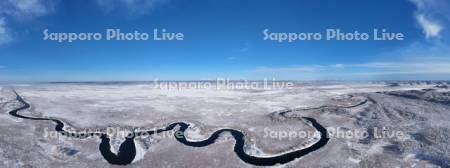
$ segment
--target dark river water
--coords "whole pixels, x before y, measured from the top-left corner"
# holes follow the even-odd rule
[[[171,124],[165,128],[151,131],[139,132],[132,133],[126,137],[125,141],[121,144],[117,154],[111,152],[110,139],[106,133],[89,133],[85,135],[77,135],[80,137],[99,136],[101,140],[99,147],[101,153],[105,160],[111,164],[120,165],[126,165],[132,163],[136,155],[136,150],[134,138],[143,134],[151,135],[157,133],[174,130],[179,125],[179,129],[174,132],[174,138],[179,142],[187,146],[196,147],[204,147],[215,143],[215,142],[223,132],[229,132],[235,140],[234,151],[241,160],[249,164],[260,166],[269,166],[287,163],[303,156],[319,149],[327,144],[329,140],[327,133],[327,130],[314,119],[307,117],[301,117],[310,122],[314,128],[322,134],[319,141],[308,147],[303,149],[299,149],[291,152],[276,156],[270,157],[259,157],[248,155],[244,150],[245,139],[243,133],[237,130],[231,129],[222,129],[214,132],[208,139],[201,141],[188,141],[184,135],[185,130],[189,127],[189,124],[183,122],[179,122]],[[23,104],[23,106],[8,113],[11,115],[20,118],[32,120],[45,120],[54,122],[56,125],[54,129],[64,135],[75,137],[78,136],[74,133],[71,133],[64,131],[64,123],[59,120],[51,118],[46,118],[30,117],[18,114],[19,111],[30,108],[30,106],[21,96],[16,93],[16,99]]]

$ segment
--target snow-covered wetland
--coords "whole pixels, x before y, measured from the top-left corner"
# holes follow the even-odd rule
[[[43,83],[37,84],[5,85],[0,88],[0,159],[0,167],[46,167],[55,166],[78,167],[84,166],[95,167],[107,167],[122,163],[113,160],[127,160],[126,166],[137,167],[231,167],[278,166],[289,167],[448,167],[450,163],[450,93],[444,82],[403,82],[396,84],[384,82],[356,82],[352,83],[296,83],[292,89],[186,89],[172,90],[156,88],[150,83]],[[94,135],[80,138],[63,135],[55,129],[56,124],[55,120],[60,122],[65,126],[61,130],[67,133],[79,133],[86,130]],[[320,131],[322,127],[326,129],[326,133]],[[29,107],[21,109],[27,103]]]

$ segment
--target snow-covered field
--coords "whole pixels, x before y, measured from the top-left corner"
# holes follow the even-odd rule
[[[62,138],[54,139],[44,137],[45,130],[53,130],[54,124],[47,122],[20,120],[11,116],[7,112],[19,106],[10,88],[14,88],[32,107],[24,113],[30,116],[58,118],[76,129],[114,127],[131,130],[136,127],[148,129],[163,127],[170,123],[181,121],[191,123],[191,127],[186,132],[187,138],[194,141],[206,139],[213,132],[221,128],[229,128],[240,130],[246,134],[246,152],[256,156],[270,156],[310,145],[314,137],[303,137],[285,138],[267,136],[269,130],[276,133],[290,132],[315,131],[307,124],[294,120],[279,121],[273,118],[273,113],[281,110],[327,106],[331,107],[312,110],[297,110],[294,115],[313,117],[324,126],[332,128],[342,127],[346,130],[369,130],[383,126],[412,135],[409,139],[378,139],[371,137],[360,139],[333,138],[324,148],[312,154],[288,164],[292,166],[343,167],[396,167],[445,165],[449,163],[447,157],[439,158],[438,154],[448,154],[449,146],[448,140],[441,139],[437,142],[429,140],[427,136],[447,136],[447,134],[435,133],[450,127],[436,123],[444,123],[450,119],[449,106],[436,100],[445,99],[441,94],[449,93],[447,89],[436,88],[434,84],[418,83],[393,86],[383,82],[369,83],[358,83],[316,84],[297,84],[294,88],[269,90],[259,89],[191,89],[171,90],[156,88],[150,84],[140,83],[118,84],[84,84],[74,83],[18,85],[0,86],[0,131],[4,137],[0,142],[0,157],[4,162],[2,166],[20,167],[37,163],[44,166],[59,165],[71,166],[80,165],[99,167],[109,166],[96,149],[99,142],[95,137],[84,140]],[[228,135],[224,134],[220,143],[203,148],[193,148],[184,146],[176,141],[172,136],[140,137],[135,139],[138,152],[136,159],[130,166],[145,166],[149,165],[163,167],[176,166],[223,167],[242,167],[251,166],[244,163],[232,151],[233,141]],[[419,93],[417,99],[392,94],[424,89],[438,89],[434,91],[425,90],[426,93],[433,92],[430,100],[421,98]],[[37,159],[33,162],[21,155],[30,149],[37,151],[28,157]],[[369,102],[346,110],[337,107],[353,105],[364,100]],[[425,144],[429,144],[429,149],[422,149],[418,146]],[[437,152],[434,147],[448,148]],[[114,141],[120,143],[120,138]]]
[[[337,85],[313,87],[312,86],[298,87],[293,89],[265,90],[259,90],[255,92],[251,90],[190,89],[176,90],[158,89],[151,85],[92,85],[64,84],[50,85],[42,84],[16,87],[17,91],[33,106],[33,111],[48,117],[54,117],[67,120],[76,127],[102,127],[115,125],[128,126],[141,126],[164,124],[180,120],[197,121],[207,125],[234,126],[240,124],[244,126],[252,122],[251,118],[265,115],[278,110],[301,107],[316,107],[326,104],[329,99],[335,96],[352,93],[384,91],[393,89],[380,84]],[[428,87],[419,85],[420,86],[406,86],[394,90],[418,89]]]

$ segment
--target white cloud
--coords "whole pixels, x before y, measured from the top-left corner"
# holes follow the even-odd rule
[[[442,32],[448,24],[450,17],[450,6],[447,0],[409,0],[417,6],[417,10],[415,12],[415,18],[417,22],[420,26],[427,39],[434,38],[439,38]]]
[[[107,12],[111,12],[115,10],[124,10],[128,13],[134,15],[138,14],[138,15],[142,14],[146,14],[152,11],[154,7],[158,5],[167,1],[168,0],[96,0],[97,4],[103,11]]]
[[[12,30],[8,28],[8,24],[7,20],[17,20],[24,21],[33,19],[36,17],[42,16],[50,13],[54,11],[55,1],[53,0],[2,0],[0,3],[0,45],[13,41]]]
[[[346,67],[348,65],[342,64],[332,64],[330,65],[298,65],[283,67],[272,67],[260,66],[255,69],[255,72],[269,72],[288,73],[316,73],[332,69],[342,69]]]
[[[324,68],[326,67],[319,65],[295,65],[297,66],[279,67],[267,67],[263,66],[257,67],[255,71],[258,72],[283,73],[296,73],[300,72],[305,73],[310,73],[319,72],[326,69]]]
[[[2,17],[0,17],[0,45],[7,43],[11,40],[11,38],[6,27],[5,19]]]
[[[438,37],[440,32],[442,31],[443,27],[443,26],[436,22],[428,20],[423,14],[420,14],[416,16],[416,18],[418,22],[422,28],[424,33],[426,37],[427,38]]]
[[[369,62],[371,63],[357,64],[351,64],[346,66],[351,67],[367,68],[367,71],[371,71],[375,70],[382,73],[387,74],[385,73],[398,74],[450,74],[450,62],[419,62],[421,63],[415,62]]]
[[[35,17],[42,16],[50,13],[54,11],[55,3],[56,5],[55,1],[51,0],[3,0],[0,4],[0,15],[11,17],[22,20],[23,19],[32,19]]]
[[[413,58],[408,61],[384,62],[370,62],[355,64],[340,64],[318,65],[298,65],[282,67],[258,67],[252,72],[255,72],[266,75],[289,76],[299,77],[304,76],[312,76],[314,78],[320,78],[327,79],[331,76],[337,79],[341,77],[345,77],[350,79],[362,76],[369,78],[385,75],[393,75],[400,78],[413,75],[450,75],[450,59],[441,59],[435,60],[434,58],[427,60],[423,58],[417,58],[422,61],[417,61]],[[353,77],[352,75],[358,75]]]
[[[330,65],[330,67],[337,68],[343,68],[346,66],[343,64],[332,64],[334,65]]]

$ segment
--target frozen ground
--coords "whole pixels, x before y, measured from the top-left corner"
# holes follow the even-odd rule
[[[55,130],[52,122],[23,120],[9,115],[9,111],[20,106],[11,90],[13,88],[31,104],[31,108],[20,113],[29,116],[46,117],[60,119],[76,130],[91,129],[119,128],[130,131],[134,128],[149,129],[160,128],[174,122],[181,121],[191,123],[191,127],[186,131],[188,140],[203,140],[213,132],[221,128],[232,128],[243,132],[247,137],[246,153],[257,156],[270,156],[305,147],[314,142],[314,135],[303,137],[292,135],[307,131],[314,133],[314,129],[303,122],[279,119],[277,112],[290,109],[295,109],[288,115],[312,117],[330,130],[339,128],[342,132],[363,130],[369,132],[370,136],[362,137],[332,137],[329,143],[321,149],[290,163],[281,166],[296,167],[449,167],[450,163],[450,124],[450,95],[445,83],[428,82],[403,82],[394,84],[382,82],[364,83],[298,84],[292,89],[265,90],[261,89],[242,90],[192,89],[173,90],[156,89],[150,83],[106,84],[82,83],[13,85],[0,87],[0,158],[0,167],[44,167],[55,166],[78,167],[82,166],[97,167],[111,166],[102,157],[98,150],[99,139],[94,137],[82,140],[64,137],[56,138],[46,136],[45,132]],[[185,146],[174,139],[172,134],[135,138],[138,153],[131,167],[252,167],[239,159],[233,151],[234,142],[230,135],[225,134],[220,138],[220,142],[203,148],[196,148]],[[113,150],[117,150],[124,138],[114,137],[111,143]],[[398,132],[404,133],[404,137],[390,135]],[[302,110],[320,106],[324,108]],[[292,133],[286,138],[283,133]]]

